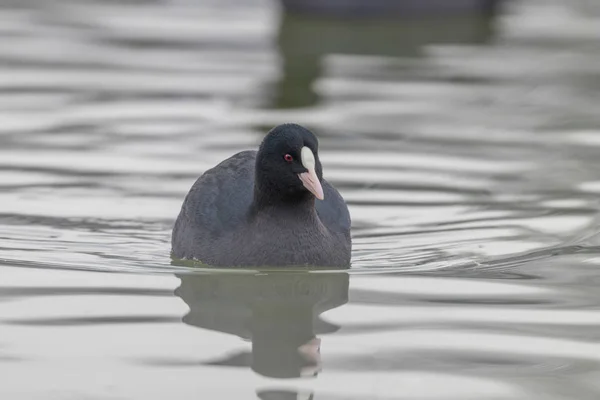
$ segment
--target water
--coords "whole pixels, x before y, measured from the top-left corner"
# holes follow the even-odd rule
[[[273,1],[171,1],[3,0],[0,13],[0,235],[0,397],[10,399],[309,399],[597,399],[600,395],[600,293],[599,178],[600,114],[600,9],[595,2],[546,0],[511,2],[498,17],[339,22],[281,15]],[[351,271],[265,273],[197,270],[170,263],[170,229],[187,190],[202,171],[237,151],[255,147],[269,127],[288,120],[304,124],[319,134],[325,174],[347,198],[353,218],[354,251]]]

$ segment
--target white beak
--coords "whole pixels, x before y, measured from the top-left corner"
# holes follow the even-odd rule
[[[319,180],[315,170],[315,158],[313,152],[306,146],[301,149],[301,159],[302,165],[309,171],[298,175],[303,184],[305,188],[309,190],[317,199],[322,200],[324,199],[324,194],[322,186]]]

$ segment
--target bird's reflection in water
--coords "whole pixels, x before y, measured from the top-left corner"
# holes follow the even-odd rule
[[[345,304],[348,300],[349,275],[344,272],[312,273],[303,272],[272,272],[258,274],[224,273],[179,276],[182,285],[175,292],[191,309],[182,321],[192,326],[235,335],[252,342],[252,353],[241,353],[206,363],[212,365],[247,367],[264,376],[276,378],[292,378],[317,374],[320,370],[320,340],[318,335],[337,331],[339,327],[323,321],[319,316],[323,312]],[[264,392],[265,398],[273,398],[274,392]]]
[[[313,393],[301,393],[294,391],[274,390],[270,391],[258,391],[257,394],[258,398],[262,400],[314,400],[315,398]]]

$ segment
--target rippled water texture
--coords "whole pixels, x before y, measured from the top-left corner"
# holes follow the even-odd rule
[[[600,268],[598,198],[600,191],[600,7],[594,1],[512,0],[494,17],[462,16],[348,21],[281,14],[275,2],[254,0],[200,1],[3,0],[0,7],[0,395],[4,399],[329,399],[600,399]],[[351,207],[354,236],[353,269],[346,271],[267,273],[198,270],[170,264],[170,230],[186,192],[200,173],[234,152],[255,147],[270,127],[288,121],[304,124],[319,134],[326,177],[340,189]]]

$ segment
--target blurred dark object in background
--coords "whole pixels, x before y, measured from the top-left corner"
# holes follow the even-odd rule
[[[304,4],[307,8],[318,12],[317,0],[281,0],[289,6],[282,16],[278,38],[279,51],[282,58],[282,77],[277,85],[273,108],[292,108],[312,106],[318,102],[318,97],[313,88],[313,83],[320,77],[324,57],[331,54],[396,57],[419,57],[423,46],[430,44],[484,44],[490,41],[494,34],[494,20],[499,11],[497,5],[500,0],[457,0],[437,1],[425,0],[421,6],[417,6],[418,0],[400,1],[375,0],[371,6],[369,1],[353,0],[322,1],[332,6],[336,5],[341,8],[346,3],[351,8],[341,15],[327,12],[323,15],[292,12]],[[448,15],[444,13],[393,15],[376,15],[375,11],[379,6],[382,12],[385,4],[404,4],[404,8],[425,11],[427,5],[446,3],[478,5],[477,12],[469,12],[468,7],[462,7],[465,12]],[[371,9],[371,18],[347,18],[348,13],[356,11],[359,4]],[[392,11],[401,14],[402,6],[393,6]]]
[[[401,15],[431,14],[486,13],[493,12],[501,0],[281,0],[284,8],[289,12],[314,13],[318,14],[354,16],[388,15],[392,14]]]

